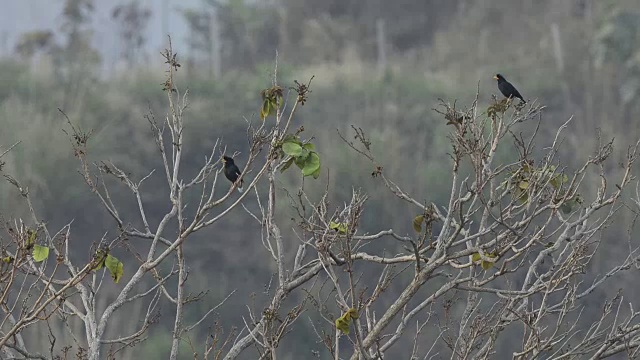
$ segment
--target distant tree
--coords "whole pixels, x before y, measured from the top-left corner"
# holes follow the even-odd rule
[[[216,18],[220,32],[222,61],[224,66],[241,66],[246,69],[252,69],[258,64],[268,59],[272,59],[275,53],[275,49],[279,49],[279,38],[278,23],[280,18],[276,8],[271,2],[257,2],[245,0],[230,0],[224,1],[204,0],[216,7]]]
[[[45,52],[53,46],[54,42],[54,34],[50,31],[33,31],[22,34],[18,40],[15,47],[15,51],[21,56],[29,59],[34,56],[38,52]]]
[[[277,6],[284,10],[285,27],[293,45],[297,48],[311,39],[325,39],[324,44],[334,44],[332,48],[307,46],[308,54],[292,54],[297,60],[304,55],[308,55],[302,60],[308,62],[318,58],[323,59],[330,54],[339,54],[347,47],[354,47],[363,58],[373,58],[376,53],[376,23],[381,20],[389,24],[386,36],[395,51],[400,53],[430,44],[437,29],[441,28],[450,17],[465,2],[458,0],[431,0],[427,1],[401,0],[392,2],[376,0],[361,1],[355,0],[332,0],[324,1],[302,0],[276,0]]]
[[[151,112],[147,116],[161,171],[112,162],[91,151],[92,136],[68,119],[67,131],[85,183],[112,221],[110,232],[98,234],[90,252],[83,257],[70,254],[77,240],[69,223],[56,230],[39,215],[27,186],[9,174],[2,174],[13,185],[31,213],[31,218],[5,220],[0,250],[0,348],[3,358],[68,359],[74,354],[80,359],[116,358],[123,349],[138,346],[161,316],[171,320],[170,359],[177,359],[182,345],[190,347],[193,358],[236,359],[251,351],[250,358],[276,359],[281,349],[298,345],[292,333],[304,315],[321,349],[307,352],[310,358],[358,359],[451,357],[488,359],[510,357],[520,359],[606,358],[622,353],[635,358],[640,347],[640,314],[618,293],[601,293],[603,286],[623,274],[637,271],[640,249],[633,242],[605,273],[593,273],[589,263],[606,247],[604,233],[622,208],[640,152],[640,141],[630,145],[623,159],[611,158],[613,141],[603,141],[575,172],[565,167],[557,155],[570,120],[561,125],[542,151],[534,151],[544,107],[531,100],[526,106],[495,99],[484,109],[476,99],[465,110],[443,101],[437,110],[442,122],[450,125],[449,189],[446,204],[429,202],[429,190],[413,195],[395,182],[407,174],[388,171],[376,156],[378,146],[363,129],[354,126],[352,134],[337,133],[371,170],[368,174],[398,201],[413,210],[406,222],[414,231],[407,235],[383,220],[375,232],[363,232],[361,222],[368,210],[368,195],[355,188],[344,202],[331,203],[329,186],[318,197],[311,194],[308,183],[332,175],[312,137],[306,138],[298,114],[312,98],[308,82],[290,84],[292,99],[274,75],[272,86],[261,91],[260,119],[247,123],[247,142],[241,169],[244,193],[223,177],[220,157],[230,154],[221,139],[202,158],[198,171],[185,174],[186,150],[192,146],[184,131],[189,112],[187,93],[176,82],[175,73],[182,67],[170,46],[163,54],[167,67],[165,83],[167,110],[160,123]],[[239,302],[230,291],[219,303],[197,308],[192,305],[202,299],[203,292],[192,290],[187,247],[197,246],[195,235],[205,229],[215,230],[233,210],[242,211],[261,229],[253,238],[263,257],[270,261],[276,276],[261,290],[269,299],[265,302],[246,301],[246,314],[231,329],[213,320],[229,301]],[[50,343],[48,349],[33,349],[25,334],[32,328],[42,329]],[[282,189],[281,172],[296,172],[301,186]],[[147,194],[166,193],[165,209],[150,209]],[[136,329],[126,332],[114,321],[116,314],[124,314],[136,324]],[[130,214],[113,194],[128,192],[136,210]],[[58,344],[59,331],[72,332],[73,343]],[[279,217],[277,203],[293,212],[293,221]],[[161,177],[165,188],[147,187],[151,176]],[[511,155],[505,164],[498,162],[498,152],[504,148]],[[233,241],[213,232],[209,241]],[[185,317],[187,307],[196,308],[197,316]],[[619,165],[616,172],[604,172],[609,163]],[[586,317],[583,313],[594,303],[600,306]],[[600,175],[593,184],[587,174],[593,171]],[[246,254],[240,251],[234,256],[243,263]],[[215,254],[206,254],[209,262],[219,261]],[[134,256],[131,261],[122,261],[126,252]],[[283,229],[294,226],[291,237]]]
[[[182,11],[183,16],[189,26],[190,34],[187,40],[191,50],[194,63],[202,63],[204,58],[212,74],[217,60],[219,68],[238,69],[252,69],[266,58],[272,58],[279,44],[279,16],[277,8],[267,2],[255,2],[244,0],[230,0],[224,1],[204,0],[202,5],[196,9],[187,8]]]
[[[613,83],[615,91],[619,94],[620,103],[622,107],[637,106],[636,100],[640,95],[640,51],[636,45],[640,42],[640,12],[627,11],[613,5],[600,25],[596,32],[593,47],[593,54],[595,67],[600,70],[607,65],[614,66],[618,77]]]
[[[92,0],[65,0],[59,29],[62,39],[56,40],[55,34],[48,30],[39,30],[25,33],[20,36],[15,48],[16,53],[25,58],[30,58],[38,52],[46,53],[50,56],[53,66],[54,73],[66,97],[61,107],[66,107],[81,91],[82,84],[95,78],[96,68],[101,62],[99,51],[92,46],[92,32],[90,26],[91,14],[94,9]]]
[[[62,22],[60,29],[66,38],[62,50],[71,56],[77,56],[85,53],[92,49],[90,43],[92,33],[88,27],[90,20],[90,16],[94,9],[93,0],[66,0],[63,10],[62,17]]]
[[[145,30],[151,15],[151,10],[140,5],[136,0],[127,4],[114,7],[111,16],[119,24],[118,29],[120,39],[123,45],[122,54],[129,66],[135,65],[138,57],[144,47],[146,41]]]
[[[98,50],[94,49],[91,42],[93,34],[90,25],[91,15],[94,10],[93,0],[65,0],[60,28],[63,40],[52,47],[52,56],[55,72],[59,81],[64,86],[66,97],[62,108],[66,108],[69,103],[81,93],[82,84],[95,78],[96,68],[100,63],[101,58]]]
[[[189,65],[187,70],[191,72],[190,67],[203,58],[207,59],[210,70],[211,68],[213,47],[212,30],[212,15],[210,12],[192,9],[183,9],[182,14],[189,28],[189,35],[186,40],[186,42],[189,47]]]

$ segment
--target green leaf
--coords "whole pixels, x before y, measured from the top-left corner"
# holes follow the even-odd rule
[[[111,274],[111,276],[115,283],[119,282],[123,274],[123,263],[113,256],[109,254],[106,258],[105,261],[105,265]]]
[[[32,253],[33,258],[35,262],[40,262],[44,260],[48,257],[49,253],[49,247],[39,245],[35,244]]]
[[[346,234],[348,230],[347,224],[343,223],[338,223],[331,221],[330,224],[330,229],[337,231],[342,234]]]
[[[288,169],[293,163],[294,162],[294,158],[292,156],[290,159],[286,161],[284,165],[281,167],[280,172],[282,173]]]
[[[302,170],[304,176],[309,176],[315,173],[320,167],[320,159],[317,153],[315,152],[311,152],[305,161],[304,166]]]
[[[561,210],[563,214],[569,214],[572,212],[573,208],[571,203],[569,202],[565,202],[560,206],[560,210]]]
[[[302,155],[295,157],[294,163],[295,161],[296,166],[302,170],[305,166],[307,158],[310,156],[310,152],[308,150],[304,149]]]
[[[286,134],[282,142],[284,143],[289,142],[293,142],[300,143],[297,136],[296,136],[292,134]]]
[[[313,178],[316,179],[320,176],[320,168],[318,168],[312,175]]]
[[[311,143],[307,143],[303,145],[304,148],[310,151],[315,151],[315,145]]]
[[[579,194],[577,194],[571,199],[566,201],[562,204],[560,206],[560,210],[565,214],[569,214],[572,212],[583,203],[583,200]]]
[[[296,142],[290,141],[292,142],[287,142],[283,143],[282,148],[285,154],[289,155],[293,157],[298,157],[302,155],[303,155],[303,149],[301,145]]]
[[[99,270],[103,267],[105,263],[104,258],[102,261],[98,262],[96,266],[92,269],[95,271],[98,271]]]
[[[424,220],[424,215],[417,215],[413,220],[413,228],[417,233],[421,233],[422,229],[422,224]]]
[[[565,174],[556,174],[550,181],[550,183],[553,187],[557,189],[558,188],[563,184],[567,182],[568,182],[568,176]]]
[[[2,258],[2,261],[8,264],[9,264],[13,262],[13,258],[11,256],[7,256]]]

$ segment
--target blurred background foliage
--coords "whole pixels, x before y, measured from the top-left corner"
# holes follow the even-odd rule
[[[188,53],[178,55],[183,66],[178,73],[180,90],[189,90],[190,105],[186,117],[185,175],[194,173],[219,137],[228,152],[238,152],[241,166],[247,153],[246,122],[259,122],[260,90],[271,85],[277,48],[278,82],[286,87],[313,78],[309,102],[299,109],[294,126],[305,126],[304,136],[313,138],[322,159],[323,173],[318,181],[305,179],[305,189],[316,196],[328,185],[334,207],[349,199],[353,189],[361,189],[370,195],[360,232],[392,228],[401,233],[411,233],[411,221],[417,210],[390,195],[379,180],[370,177],[374,166],[348,149],[337,133],[352,139],[351,125],[362,127],[371,138],[374,153],[388,175],[417,198],[445,206],[450,186],[449,130],[444,119],[433,111],[439,99],[457,100],[460,107],[472,102],[479,88],[479,101],[486,105],[498,90],[492,76],[500,71],[521,90],[526,99],[546,105],[537,146],[548,144],[557,127],[573,115],[560,157],[563,166],[573,170],[597,147],[599,132],[603,139],[616,138],[616,159],[622,160],[627,148],[640,134],[640,4],[635,0],[397,0],[269,0],[203,0],[199,7],[183,8],[174,16],[182,16],[189,26]],[[156,51],[145,46],[148,19],[154,15],[141,1],[115,3],[109,18],[120,27],[122,67],[106,74],[101,69],[101,49],[92,46],[94,5],[92,0],[66,0],[57,29],[26,32],[16,42],[14,54],[0,59],[0,144],[4,147],[22,141],[9,155],[4,171],[28,185],[42,218],[55,228],[73,220],[74,255],[81,261],[89,258],[88,248],[106,232],[114,232],[113,223],[84,184],[64,129],[69,129],[61,108],[76,125],[93,132],[89,150],[92,161],[111,160],[139,179],[155,168],[159,171],[147,181],[144,196],[152,223],[156,224],[169,205],[159,156],[145,116],[151,113],[161,122],[167,112],[166,95],[162,90],[164,71]],[[203,301],[187,307],[186,321],[191,323],[236,288],[238,292],[210,322],[218,319],[228,332],[246,316],[246,302],[260,313],[274,269],[260,241],[260,226],[244,211],[238,208],[221,222],[191,239],[187,247],[190,271],[189,292],[209,291]],[[627,240],[637,241],[637,231],[628,231],[635,218],[631,211],[625,211],[608,231],[603,252],[590,266],[593,273],[601,273],[628,249]],[[166,357],[172,323],[166,319],[151,331],[147,342],[124,353],[124,359]],[[322,349],[305,315],[288,337],[296,337],[295,346],[282,350],[281,359],[310,359],[310,351]],[[295,227],[285,192],[294,194],[303,181],[293,170],[280,178],[282,200],[278,203],[284,227]],[[17,192],[5,183],[0,190],[0,209],[5,219],[26,215]],[[138,224],[135,203],[126,189],[112,181],[112,195],[133,224]],[[640,295],[632,279],[622,278],[602,291],[612,293],[623,287],[627,296]],[[136,319],[123,313],[109,330],[114,335],[135,328]],[[504,163],[515,160],[508,146],[501,149],[500,160]],[[391,253],[404,250],[391,241],[379,247]],[[30,341],[48,347],[45,333],[35,334]],[[319,322],[310,310],[309,316],[319,327],[331,332],[331,324]],[[125,282],[135,261],[130,255],[125,263]],[[191,335],[195,345],[202,341],[207,334],[205,330]],[[403,346],[396,346],[396,359],[408,356]],[[185,343],[182,358],[193,358],[190,346]],[[291,252],[298,241],[290,231]],[[605,169],[610,176],[618,173],[618,167]],[[127,259],[126,249],[120,249],[119,258]],[[145,246],[133,240],[132,248]],[[256,357],[248,350],[245,359]]]

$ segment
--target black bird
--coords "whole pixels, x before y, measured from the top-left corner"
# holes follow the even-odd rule
[[[500,91],[505,97],[510,98],[518,98],[524,103],[526,103],[522,96],[516,88],[510,83],[500,74],[495,74],[494,79],[498,81],[498,87]]]
[[[238,167],[234,162],[233,158],[227,156],[223,156],[224,170],[224,174],[227,179],[233,183],[236,183],[241,173],[240,169]],[[237,189],[241,193],[243,190],[243,180],[241,179]]]

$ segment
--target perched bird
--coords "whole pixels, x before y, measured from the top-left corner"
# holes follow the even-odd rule
[[[227,179],[233,183],[237,182],[241,172],[237,165],[234,162],[233,158],[227,156],[223,156],[224,170],[224,174]],[[241,179],[238,185],[238,191],[241,192],[243,191],[243,180]]]
[[[518,98],[524,103],[526,103],[522,96],[516,88],[510,83],[500,74],[495,74],[494,79],[498,81],[498,87],[500,91],[505,97],[510,98]]]

